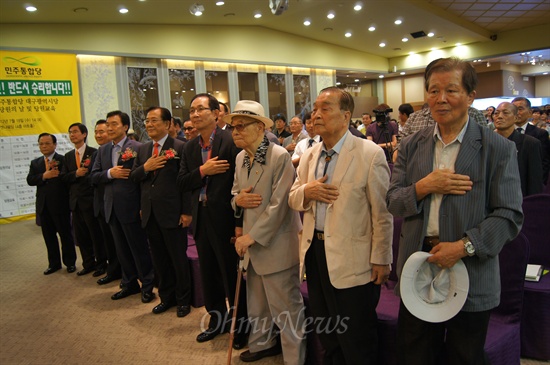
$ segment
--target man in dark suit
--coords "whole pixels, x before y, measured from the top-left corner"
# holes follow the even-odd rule
[[[541,142],[542,152],[543,183],[547,183],[550,170],[550,146],[549,133],[545,130],[528,123],[529,118],[532,116],[531,107],[531,103],[526,97],[517,97],[511,101],[518,109],[518,120],[516,123],[516,130],[520,133],[529,135],[536,138]]]
[[[140,192],[139,185],[128,179],[135,158],[142,143],[127,138],[126,134],[130,125],[129,115],[118,110],[107,114],[107,132],[112,141],[100,147],[95,160],[91,178],[93,184],[105,184],[104,200],[105,208],[105,217],[111,228],[115,242],[118,258],[122,268],[123,276],[121,284],[122,289],[113,295],[110,299],[118,300],[140,292],[140,286],[137,279],[141,282],[141,299],[143,303],[150,303],[154,298],[153,289],[154,273],[145,231],[141,228],[140,211]]]
[[[80,276],[85,275],[95,270],[93,277],[104,275],[106,263],[106,255],[99,225],[93,213],[93,188],[89,179],[89,173],[91,169],[92,155],[98,150],[86,144],[88,133],[87,127],[81,123],[74,123],[68,128],[69,138],[76,148],[65,154],[65,163],[63,167],[63,180],[69,188],[69,199],[76,239],[78,243],[83,262],[83,269],[76,274]]]
[[[211,316],[207,329],[196,337],[198,342],[209,341],[219,334],[227,331],[231,312],[227,310],[225,298],[229,298],[229,303],[233,304],[237,278],[237,265],[239,258],[230,242],[232,236],[236,235],[236,222],[231,204],[233,179],[235,167],[235,158],[239,151],[233,142],[231,132],[223,130],[215,125],[219,112],[219,104],[216,98],[208,94],[198,94],[191,100],[190,117],[200,136],[186,143],[177,182],[180,189],[191,192],[192,216],[192,227],[198,251],[206,309]],[[242,348],[246,343],[246,294],[243,286],[240,292],[238,311],[238,317],[242,327],[236,336],[234,343],[234,348]]]
[[[121,269],[117,254],[113,236],[110,228],[105,218],[104,197],[105,184],[94,185],[94,215],[98,221],[103,239],[108,262],[105,276],[97,280],[98,285],[104,285],[121,278]],[[106,121],[105,119],[101,119],[96,122],[95,131],[95,138],[98,145],[103,146],[111,141],[107,132]],[[94,161],[97,156],[97,152],[91,157]]]
[[[168,109],[159,107],[152,107],[148,109],[145,124],[148,135],[152,140],[142,146],[135,160],[130,178],[141,186],[141,200],[142,226],[146,231],[149,241],[153,262],[159,281],[159,295],[162,302],[152,309],[153,314],[160,314],[177,304],[177,317],[184,317],[190,313],[191,284],[188,258],[186,254],[187,248],[187,228],[191,222],[190,193],[182,193],[176,185],[176,181],[180,166],[180,161],[185,143],[177,139],[172,138],[168,133],[171,123],[171,114]]]
[[[519,172],[521,183],[521,189],[524,197],[530,195],[539,194],[543,191],[542,168],[542,153],[540,141],[530,135],[522,134],[515,130],[515,123],[518,119],[517,106],[508,102],[502,102],[493,113],[493,122],[497,133],[510,140],[516,144]]]
[[[48,268],[44,271],[44,275],[49,275],[61,269],[61,263],[65,264],[69,273],[75,272],[76,252],[71,232],[69,202],[69,197],[66,185],[62,181],[60,172],[64,164],[64,156],[55,152],[57,144],[56,138],[53,134],[41,133],[38,139],[40,152],[44,155],[31,161],[30,168],[27,178],[28,185],[37,187],[36,196],[36,212],[40,219],[41,227],[48,254]],[[62,255],[60,254],[57,233],[61,237]]]

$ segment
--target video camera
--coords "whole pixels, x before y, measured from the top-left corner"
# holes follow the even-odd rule
[[[393,112],[393,108],[388,108],[384,110],[374,109],[373,112],[375,115],[375,122],[380,123],[384,126],[385,126],[389,123],[390,119],[389,113]]]

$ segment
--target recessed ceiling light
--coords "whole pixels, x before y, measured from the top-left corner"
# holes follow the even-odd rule
[[[37,11],[37,8],[33,6],[27,6],[26,9],[28,12],[32,12]]]
[[[432,48],[429,50],[434,51],[438,50],[436,49],[438,48]]]
[[[336,82],[337,87],[338,86],[341,85],[341,82]]]
[[[379,47],[384,47],[387,45],[383,42],[382,41],[379,45]]]
[[[262,17],[262,16],[261,12],[257,12],[254,14],[254,18],[258,19]]]
[[[427,35],[429,37],[433,37],[435,34],[433,32],[429,32]]]
[[[401,74],[399,75],[404,75],[407,73],[403,71],[399,73]]]
[[[120,10],[119,8],[119,13],[124,14],[128,13],[130,11],[126,8],[121,8]]]
[[[307,20],[304,20],[303,24],[306,26],[307,26],[311,25],[311,21],[309,19],[305,19]]]
[[[360,79],[355,79],[354,82],[360,82]]]
[[[417,53],[413,52],[409,52],[409,55],[414,55]]]
[[[379,75],[380,80],[381,79],[384,78],[384,75]]]
[[[456,43],[455,46],[458,47],[462,45],[461,43]]]
[[[402,20],[400,19],[398,19],[394,21],[394,24],[398,25],[402,24]]]
[[[409,39],[405,37],[403,39],[402,37],[402,42],[408,42]]]
[[[346,32],[345,34],[345,38],[346,37],[348,38],[352,36],[352,33],[350,32]]]
[[[371,26],[367,29],[370,31],[371,31],[371,32],[376,30],[377,29],[373,26]]]
[[[332,11],[328,13],[327,16],[328,19],[333,19],[335,16],[334,11],[333,13]]]
[[[223,1],[218,1],[214,4],[216,4],[216,6],[222,6],[226,3]]]
[[[362,3],[359,2],[355,4],[354,9],[356,11],[360,11],[362,8]]]

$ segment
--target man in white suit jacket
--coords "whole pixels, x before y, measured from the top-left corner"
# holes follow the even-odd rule
[[[291,210],[288,204],[288,195],[294,179],[294,168],[291,162],[291,156],[284,148],[269,142],[263,131],[272,126],[273,122],[265,116],[263,107],[258,102],[243,100],[236,104],[234,113],[225,116],[225,122],[233,126],[232,133],[236,146],[243,149],[236,157],[235,177],[232,192],[233,196],[232,203],[237,218],[243,218],[243,235],[237,237],[235,248],[240,256],[246,255],[247,277],[247,305],[251,326],[249,338],[249,349],[240,355],[242,361],[249,362],[280,353],[281,349],[276,342],[276,337],[272,330],[272,322],[276,324],[280,331],[283,356],[285,364],[302,365],[305,361],[304,312],[303,301],[300,291],[298,234],[302,227],[298,212]]]
[[[390,173],[383,150],[371,141],[356,138],[347,130],[354,106],[353,97],[348,93],[333,86],[321,91],[315,102],[312,117],[316,134],[322,136],[323,142],[305,151],[297,169],[297,178],[290,191],[289,203],[291,208],[304,212],[304,226],[301,239],[300,258],[305,265],[311,310],[315,319],[317,330],[325,352],[325,363],[336,364],[377,364],[377,318],[375,310],[379,300],[380,286],[389,276],[392,251],[393,219],[386,207],[385,198],[390,178]]]

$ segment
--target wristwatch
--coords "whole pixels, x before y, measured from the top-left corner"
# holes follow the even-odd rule
[[[470,256],[470,257],[475,255],[475,248],[467,235],[461,239],[463,241],[464,245],[464,249],[467,255]]]

